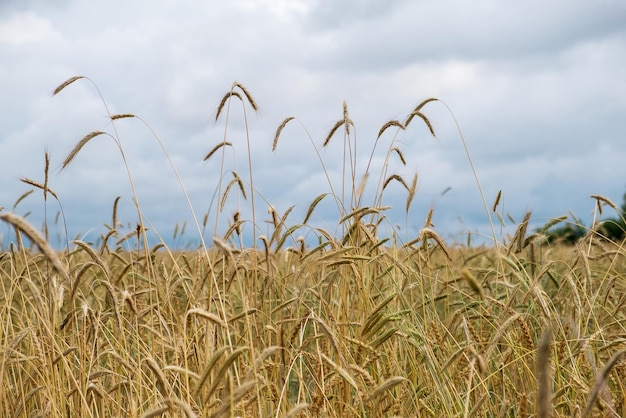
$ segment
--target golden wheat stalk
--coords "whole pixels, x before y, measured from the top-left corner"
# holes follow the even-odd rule
[[[192,409],[192,407],[187,403],[177,398],[169,398],[165,401],[170,405],[173,404],[177,406],[184,412],[186,417],[189,418],[197,418],[198,416]]]
[[[367,336],[370,332],[371,328],[381,319],[382,315],[382,311],[397,295],[396,293],[392,293],[377,305],[369,314],[362,325],[361,336]]]
[[[230,258],[234,257],[233,256],[234,249],[230,247],[227,243],[221,240],[217,237],[213,237],[213,241],[216,247],[221,250],[224,254]]]
[[[163,416],[164,414],[170,410],[169,404],[165,406],[160,406],[153,409],[152,409],[141,416],[140,418],[151,418]]]
[[[414,108],[409,117],[405,122],[404,126],[407,127],[413,117],[415,112],[421,112],[421,109],[427,104],[434,101],[438,101],[438,99],[434,98],[428,98],[420,103],[419,105]]]
[[[232,408],[244,398],[256,385],[256,380],[250,380],[245,382],[244,382],[231,394],[226,398],[222,399],[222,404],[209,418],[214,418],[229,417],[233,416],[232,412]]]
[[[597,207],[600,215],[602,215],[602,204],[600,203],[603,203],[609,206],[615,210],[616,212],[621,213],[621,209],[613,202],[609,199],[603,196],[599,195],[591,195],[590,197],[596,200],[597,204]]]
[[[206,161],[212,156],[221,148],[225,146],[232,146],[232,143],[225,141],[223,141],[217,145],[211,150],[209,152],[203,159],[203,161]]]
[[[111,121],[128,118],[133,118],[137,117],[133,114],[127,113],[123,114],[118,114],[110,116]]]
[[[495,212],[497,212],[496,211],[501,199],[502,190],[499,190],[497,194],[496,198],[493,204],[492,211]]]
[[[345,369],[336,364],[335,362],[323,353],[324,352],[319,351],[318,354],[321,358],[323,360],[336,372],[355,390],[359,392],[359,388],[356,382],[349,372]]]
[[[590,414],[593,409],[596,400],[601,390],[604,386],[609,376],[610,372],[624,354],[626,354],[626,349],[622,349],[613,355],[610,360],[606,363],[601,372],[597,375],[595,384],[589,396],[588,402],[586,407],[581,417],[584,418]]]
[[[98,136],[103,135],[109,135],[104,132],[100,131],[93,131],[82,138],[70,152],[62,164],[62,169],[65,169],[71,162],[80,150],[92,139]]]
[[[13,209],[14,209],[27,197],[35,191],[32,189],[31,189],[21,194],[23,195],[20,195],[13,205]]]
[[[118,205],[121,198],[121,196],[117,196],[114,200],[112,215],[112,230],[116,231],[115,234],[117,236],[118,219],[117,217],[118,209]]]
[[[400,159],[401,162],[403,166],[406,166],[406,160],[401,150],[397,147],[393,147],[390,151],[396,153]]]
[[[342,119],[342,120],[337,121],[328,134],[323,143],[323,147],[326,147],[330,141],[330,140],[339,127],[341,127],[345,122],[346,121]]]
[[[45,158],[44,177],[44,183],[43,187],[44,197],[44,201],[48,200],[47,199],[47,193],[50,191],[48,187],[49,179],[49,169],[50,161],[49,154],[46,150],[45,154]],[[58,199],[55,195],[54,197],[58,200]]]
[[[449,261],[452,261],[449,250],[447,248],[442,238],[433,230],[429,228],[423,228],[419,234],[418,240],[422,241],[425,244],[428,239],[433,239],[438,245],[443,252],[446,257]]]
[[[242,84],[238,82],[234,82],[233,84],[233,88],[237,87],[238,88],[243,92],[254,111],[258,111],[258,105],[253,97],[247,88]]]
[[[392,174],[387,178],[383,184],[382,190],[384,190],[388,186],[390,182],[394,180],[398,182],[408,191],[410,191],[410,188],[402,177],[396,174]]]
[[[381,137],[384,132],[389,128],[393,126],[397,127],[401,130],[405,130],[405,126],[400,122],[396,120],[391,120],[387,122],[380,128],[380,129],[377,136],[377,139]]]
[[[84,76],[73,76],[59,85],[59,86],[54,89],[52,96],[56,95],[62,91],[65,88],[77,80],[85,78]]]
[[[258,111],[258,106],[252,95],[250,93],[245,86],[238,82],[234,82],[230,91],[224,95],[219,105],[216,113],[215,120],[217,121],[226,103],[230,97],[237,97],[243,104],[243,98],[240,93],[233,89],[238,88],[243,92],[254,111]]]
[[[415,111],[410,114],[405,123],[405,129],[416,115],[419,117],[423,120],[430,132],[433,137],[436,136],[434,130],[434,129],[430,121],[424,114],[419,111]]]
[[[152,372],[156,378],[156,387],[159,392],[163,397],[167,397],[169,390],[165,376],[163,372],[157,362],[151,357],[147,357],[145,361],[149,368]]]
[[[394,376],[389,378],[379,385],[370,395],[366,401],[371,401],[376,398],[380,396],[384,393],[398,385],[405,382],[410,382],[410,380],[404,377],[400,376]]]
[[[272,222],[274,226],[274,231],[269,241],[271,243],[276,241],[280,235],[282,229],[285,225],[287,218],[295,206],[291,205],[285,212],[282,216],[279,216],[274,207],[270,207],[272,218]]]
[[[289,122],[295,118],[290,116],[283,120],[283,121],[279,126],[275,134],[272,147],[272,151],[275,151],[278,141],[280,135],[282,131]]]
[[[550,347],[552,339],[552,333],[551,329],[547,329],[544,333],[540,341],[537,354],[537,372],[538,376],[537,381],[538,385],[537,394],[537,418],[549,418],[551,415],[552,409],[550,401],[551,397],[550,378]]]
[[[520,252],[524,247],[524,240],[529,222],[531,217],[531,211],[526,212],[522,221],[517,227],[510,244],[507,255],[508,253],[509,255],[515,245],[516,248],[516,252]]]
[[[345,124],[345,129],[346,135],[349,135],[350,133],[349,125],[351,124],[347,123],[350,121],[351,123],[351,118],[350,120],[349,115],[347,101],[344,100],[343,103],[343,119],[346,123]]]
[[[237,173],[233,171],[232,173],[234,178],[230,181],[226,187],[221,200],[219,208],[221,212],[223,210],[227,200],[229,194],[232,187],[236,184],[238,187],[244,200],[248,200],[247,199],[245,188],[242,180]]]
[[[481,299],[485,298],[483,287],[474,275],[469,269],[465,268],[460,273],[461,278],[465,280],[473,291],[478,294]]]
[[[180,366],[172,365],[168,365],[164,367],[163,366],[163,371],[166,371],[173,372],[188,376],[195,380],[199,380],[200,376],[196,373],[190,370]]]
[[[70,276],[53,249],[38,231],[24,219],[12,213],[0,214],[0,219],[10,224],[18,230],[25,234],[33,243],[35,243],[40,250],[49,261],[58,274],[64,278],[69,284],[70,280]]]
[[[105,273],[107,280],[110,276],[110,270],[101,258],[94,249],[90,247],[87,243],[79,240],[75,240],[71,242],[79,247],[89,255],[92,259],[102,270]]]
[[[417,187],[418,179],[418,173],[416,172],[411,183],[411,185],[408,190],[408,193],[405,208],[406,213],[408,213],[412,202],[415,196]]]
[[[341,354],[339,343],[336,336],[335,336],[326,322],[320,318],[313,315],[311,319],[318,323],[323,332],[331,344],[331,345],[337,354]]]
[[[230,367],[237,359],[240,355],[249,350],[249,347],[240,347],[235,350],[232,353],[225,361],[221,368],[218,370],[217,374],[214,378],[213,384],[212,384],[207,393],[203,398],[207,402],[220,384],[224,384],[220,380],[225,376],[226,372]]]
[[[43,184],[37,182],[33,180],[26,178],[21,178],[20,181],[24,183],[35,187],[44,191],[44,196],[46,196],[49,192],[55,199],[59,200],[57,195],[53,190],[49,189],[45,183]]]
[[[499,327],[493,335],[487,347],[484,352],[484,357],[489,359],[493,349],[497,346],[497,344],[502,336],[512,324],[518,320],[521,316],[521,313],[516,313],[506,319]],[[489,299],[493,302],[500,302],[495,299],[491,298]]]
[[[208,320],[216,325],[218,325],[223,328],[227,328],[227,324],[217,315],[213,313],[207,311],[201,308],[192,308],[186,312],[185,316],[186,320],[189,316],[194,315],[202,317]]]
[[[328,193],[323,193],[315,198],[311,204],[309,206],[307,212],[303,221],[302,224],[307,224],[314,210],[320,201],[326,197]]]
[[[238,98],[243,102],[243,100],[242,95],[235,91],[230,90],[232,91],[230,91],[224,95],[220,103],[216,112],[215,120],[217,121],[219,118],[220,114],[229,98],[234,96]]]

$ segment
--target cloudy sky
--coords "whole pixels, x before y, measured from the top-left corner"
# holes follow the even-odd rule
[[[120,139],[146,221],[173,246],[198,238],[190,224],[182,240],[172,241],[173,226],[193,219],[178,181],[152,131],[158,135],[179,172],[199,220],[209,211],[205,239],[214,235],[221,153],[203,162],[204,155],[225,139],[233,144],[224,156],[225,187],[235,171],[248,184],[247,138],[250,142],[259,233],[267,233],[268,203],[280,213],[295,204],[289,223],[300,223],[310,202],[330,189],[324,173],[328,172],[336,194],[341,192],[345,132],[339,130],[325,149],[320,146],[336,121],[343,117],[344,99],[355,127],[349,139],[356,142],[357,184],[367,165],[378,131],[387,120],[403,120],[423,100],[434,96],[444,102],[429,102],[422,110],[435,128],[436,140],[417,119],[404,133],[391,128],[382,135],[372,161],[364,205],[371,205],[389,146],[397,146],[405,157],[406,167],[395,154],[388,163],[387,175],[397,174],[410,182],[415,172],[419,174],[417,194],[407,218],[404,214],[406,192],[395,182],[386,188],[382,205],[389,205],[389,222],[411,237],[422,227],[429,208],[435,207],[434,228],[450,240],[464,241],[466,231],[490,235],[489,221],[455,122],[455,118],[466,141],[489,207],[502,190],[500,212],[509,228],[531,209],[535,226],[570,212],[590,224],[595,206],[590,194],[600,194],[620,204],[626,187],[626,5],[623,0],[479,1],[373,0],[235,0],[230,2],[154,0],[91,2],[75,0],[4,0],[0,5],[0,205],[42,225],[45,205],[38,190],[13,207],[17,199],[32,187],[19,181],[23,177],[43,183],[44,153],[48,150],[51,160],[49,184],[61,201],[71,238],[80,233],[84,240],[96,241],[110,223],[114,198],[120,196],[120,222],[136,224],[128,175],[112,136]],[[257,113],[235,99],[216,122],[215,109],[236,80],[246,86],[260,107]],[[247,220],[251,218],[250,202],[232,192],[220,219],[217,234],[223,233],[236,206]],[[325,198],[312,222],[333,232],[337,230],[338,212],[331,198]],[[64,158],[81,138],[95,130],[109,133],[90,141],[64,171],[60,169]],[[275,130],[288,115],[297,118],[284,128],[276,152],[271,151]],[[110,122],[101,95],[112,114],[131,113],[142,118]],[[75,75],[87,76],[53,96],[55,87]],[[52,225],[60,204],[50,199],[46,209]],[[508,232],[494,217],[498,238]],[[7,236],[10,228],[0,225],[0,233]]]

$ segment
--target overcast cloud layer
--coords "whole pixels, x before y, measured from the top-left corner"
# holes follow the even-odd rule
[[[112,114],[131,113],[141,117],[163,142],[179,172],[199,218],[211,211],[205,237],[213,237],[219,155],[203,163],[202,158],[225,137],[234,147],[226,151],[226,184],[232,170],[248,181],[245,117],[253,154],[253,178],[261,230],[267,217],[267,200],[281,213],[295,203],[292,223],[300,221],[312,199],[330,190],[311,141],[319,148],[330,129],[342,115],[344,99],[356,128],[358,176],[362,175],[380,127],[390,119],[403,120],[424,98],[441,98],[423,107],[438,136],[435,140],[418,120],[395,137],[408,165],[393,157],[388,174],[400,174],[409,182],[416,170],[419,174],[418,192],[407,221],[404,216],[406,194],[398,184],[387,187],[383,204],[393,206],[389,219],[413,236],[422,227],[429,208],[435,205],[434,228],[451,240],[463,241],[463,231],[490,235],[488,218],[449,106],[465,138],[489,206],[502,190],[500,213],[518,221],[531,209],[535,226],[570,212],[590,224],[594,207],[590,194],[604,195],[620,205],[626,184],[626,3],[621,0],[561,0],[514,3],[493,0],[465,1],[337,1],[239,0],[228,2],[174,1],[170,0],[89,2],[74,0],[2,1],[0,11],[0,205],[10,212],[17,198],[32,187],[18,181],[24,177],[43,183],[44,151],[51,153],[50,187],[60,196],[71,237],[80,232],[93,242],[107,229],[115,197],[120,196],[120,219],[127,223],[136,223],[127,173],[114,142],[107,135],[92,139],[65,170],[59,170],[64,157],[85,134],[98,130],[119,135],[147,222],[174,246],[183,243],[170,240],[174,226],[192,218],[175,174],[150,130],[137,118],[109,122],[99,91]],[[216,123],[215,109],[235,80],[245,85],[259,104],[258,114],[234,101]],[[338,192],[342,173],[343,137],[340,131],[320,154]],[[40,226],[44,215],[43,194],[36,190],[14,209]],[[377,184],[387,148],[397,132],[391,129],[382,136],[373,161],[370,194]],[[315,222],[334,231],[338,214],[330,200],[320,207]],[[276,128],[288,115],[298,118],[284,129],[276,152],[270,152]],[[228,218],[237,204],[249,219],[249,203],[232,196],[225,212]],[[74,83],[53,98],[53,88],[76,74],[90,78]],[[47,213],[52,222],[59,205],[49,200]],[[187,239],[195,238],[188,226]],[[10,228],[0,227],[6,237]]]

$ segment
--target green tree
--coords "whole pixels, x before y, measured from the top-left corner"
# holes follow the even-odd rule
[[[586,228],[580,224],[574,223],[569,223],[559,228],[556,228],[547,233],[549,243],[553,244],[574,245],[580,239],[584,236],[586,232]]]
[[[603,220],[597,230],[601,237],[614,242],[620,242],[626,239],[626,192],[622,198],[622,203],[619,209],[617,218],[610,218]],[[573,245],[586,234],[587,228],[581,223],[576,220],[576,222],[567,224],[559,228],[552,229],[547,233],[548,243],[557,243],[567,245]]]

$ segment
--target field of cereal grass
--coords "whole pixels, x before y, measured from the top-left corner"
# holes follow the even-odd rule
[[[268,235],[254,227],[254,246],[244,246],[240,236],[243,223],[258,225],[267,221],[255,218],[254,174],[243,180],[235,171],[229,179],[222,163],[215,219],[194,219],[198,235],[208,221],[226,231],[194,249],[179,250],[160,243],[149,247],[140,204],[136,203],[137,229],[122,234],[114,203],[110,228],[98,243],[71,240],[63,251],[50,246],[46,230],[40,231],[18,214],[0,210],[0,218],[15,230],[15,238],[0,255],[0,416],[143,417],[172,416],[224,417],[539,416],[625,416],[626,274],[624,245],[603,239],[593,227],[572,247],[548,241],[549,228],[567,219],[555,219],[534,232],[529,229],[530,212],[510,237],[489,245],[467,246],[445,243],[427,218],[418,234],[406,240],[380,233],[386,219],[384,193],[389,184],[398,183],[406,190],[406,214],[416,194],[418,176],[408,179],[387,172],[392,156],[404,163],[406,158],[395,142],[382,151],[386,162],[383,172],[358,176],[350,151],[354,149],[348,105],[323,142],[322,147],[344,135],[344,183],[329,185],[328,193],[312,197],[304,220],[296,221],[270,207]],[[309,222],[323,199],[336,201],[340,215],[336,232],[323,229]],[[379,138],[389,129],[401,131],[420,120],[434,135],[434,129],[424,111],[434,99],[426,99],[403,121],[391,121],[380,127]],[[65,159],[63,168],[79,163],[89,141],[104,134],[113,138],[123,159],[124,149],[116,133],[96,131],[86,134]],[[235,82],[218,109],[217,118],[234,100],[253,111],[258,107],[245,86]],[[252,219],[243,219],[240,212],[225,213],[223,201],[238,192],[251,207]],[[45,182],[22,179],[52,199],[63,200],[47,187],[48,159],[46,154]],[[379,183],[372,203],[363,201],[363,178]],[[227,136],[205,155],[214,160],[230,143]],[[280,147],[283,128],[294,119],[288,116],[278,127],[272,147]],[[90,81],[76,76],[59,85],[57,95],[77,81]],[[314,231],[315,243],[299,238],[302,229]],[[108,115],[112,121],[137,118],[132,114]],[[485,209],[497,214],[498,201]]]

